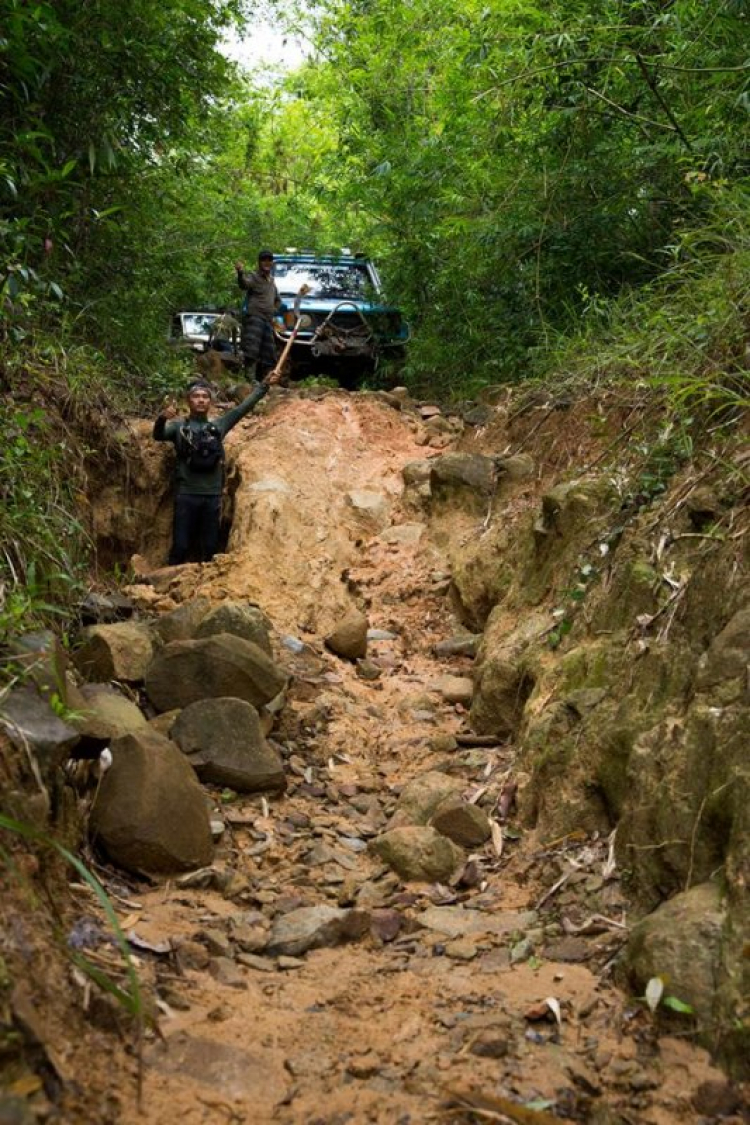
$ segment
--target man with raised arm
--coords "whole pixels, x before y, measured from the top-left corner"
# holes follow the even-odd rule
[[[224,453],[223,440],[228,432],[255,407],[278,377],[272,373],[267,382],[261,383],[238,405],[211,420],[209,416],[214,390],[206,380],[196,379],[187,387],[188,417],[179,419],[175,405],[165,405],[154,423],[153,434],[154,440],[171,442],[175,449],[175,492],[172,545],[168,560],[169,565],[179,565],[191,558],[201,562],[210,562],[218,548],[224,475]]]
[[[242,261],[237,261],[235,265],[239,287],[246,292],[242,313],[241,346],[246,371],[261,381],[276,364],[276,351],[273,328],[273,316],[281,301],[273,276],[273,253],[269,250],[261,250],[258,256],[258,269],[252,272],[246,272]]]

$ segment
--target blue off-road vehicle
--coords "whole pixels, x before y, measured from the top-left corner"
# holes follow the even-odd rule
[[[289,252],[275,256],[273,268],[274,278],[285,308],[274,320],[278,346],[282,349],[291,336],[297,320],[301,318],[291,351],[292,373],[296,379],[310,373],[331,375],[344,385],[352,385],[374,372],[382,358],[402,359],[409,336],[409,328],[399,309],[383,302],[381,282],[374,264],[366,257],[343,253],[338,256],[322,256],[309,253]]]

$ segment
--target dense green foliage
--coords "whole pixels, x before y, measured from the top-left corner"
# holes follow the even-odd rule
[[[240,19],[242,0],[130,0],[124,4],[106,0],[57,0],[30,4],[23,0],[0,0],[0,249],[1,257],[0,294],[4,299],[3,313],[18,313],[38,296],[68,297],[82,307],[120,270],[127,272],[130,263],[117,255],[102,261],[101,228],[116,229],[119,222],[143,207],[144,176],[171,168],[174,179],[181,152],[199,149],[216,111],[217,98],[229,92],[232,69],[218,47],[223,31]],[[150,199],[150,210],[158,209],[158,201]]]
[[[699,0],[601,0],[584,4],[562,0],[543,7],[521,0],[408,0],[353,0],[332,5],[320,28],[325,64],[313,69],[304,88],[312,107],[322,95],[334,116],[340,140],[334,160],[344,198],[365,215],[364,229],[378,239],[420,327],[412,372],[457,391],[467,377],[517,379],[532,371],[549,332],[572,325],[583,309],[656,276],[666,266],[680,230],[711,220],[714,195],[730,193],[748,172],[748,12],[739,1],[707,5]]]

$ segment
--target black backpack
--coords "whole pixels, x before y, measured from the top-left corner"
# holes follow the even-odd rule
[[[186,421],[180,432],[179,456],[193,472],[212,472],[224,458],[224,451],[221,433],[214,424],[208,423],[197,431],[192,430]]]

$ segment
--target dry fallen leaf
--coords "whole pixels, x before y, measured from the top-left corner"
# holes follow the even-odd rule
[[[545,1003],[554,1016],[558,1027],[561,1028],[562,1020],[561,1006],[558,1000],[554,997],[545,998]]]
[[[491,832],[493,847],[498,858],[502,856],[504,843],[503,829],[499,822],[493,819],[491,822]]]
[[[120,920],[120,927],[124,932],[134,927],[141,919],[141,912],[133,912],[124,919]]]
[[[564,1125],[562,1119],[545,1111],[530,1108],[505,1098],[471,1089],[459,1089],[454,1087],[444,1089],[447,1097],[465,1107],[489,1114],[500,1115],[500,1119],[509,1119],[519,1125]]]

